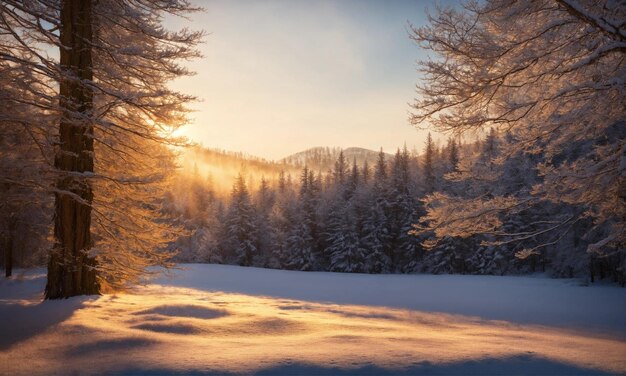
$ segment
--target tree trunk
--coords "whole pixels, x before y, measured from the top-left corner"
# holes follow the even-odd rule
[[[91,122],[93,106],[93,93],[88,84],[93,78],[91,53],[92,27],[91,0],[62,0],[60,40],[64,47],[60,48],[60,62],[63,73],[60,83],[60,98],[61,116],[59,134],[59,143],[55,157],[55,166],[59,174],[56,184],[54,229],[55,243],[49,259],[46,299],[55,299],[88,294],[99,294],[100,288],[96,275],[96,260],[88,254],[91,244],[91,205],[93,198],[91,184],[84,172],[93,172],[93,126]]]
[[[12,276],[13,262],[13,249],[15,233],[16,225],[16,221],[14,217],[11,217],[9,221],[8,230],[5,245],[5,277],[8,278]]]
[[[5,247],[4,248],[4,276],[8,278],[13,274],[13,234],[9,233],[4,242]]]
[[[13,262],[12,247],[12,243],[13,243],[10,239],[7,243],[7,247],[5,251],[5,277],[9,279],[12,275]]]

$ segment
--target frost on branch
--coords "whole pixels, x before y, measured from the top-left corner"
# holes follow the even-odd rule
[[[488,190],[493,196],[482,200],[475,192],[446,198],[445,202],[434,197],[429,211],[426,231],[434,231],[438,237],[488,233],[499,236],[527,239],[552,232],[557,234],[545,240],[545,246],[553,246],[576,230],[578,239],[591,244],[589,251],[609,253],[623,252],[625,245],[626,189],[622,163],[625,151],[626,60],[626,8],[616,2],[606,1],[545,0],[533,2],[493,0],[485,2],[468,1],[462,9],[443,8],[430,18],[430,26],[413,27],[411,37],[422,47],[432,52],[431,60],[420,62],[423,75],[413,107],[412,122],[417,125],[432,125],[439,130],[461,134],[493,127],[511,139],[494,168],[467,170],[450,176],[452,182],[467,181],[467,186],[483,186],[487,180],[494,181]],[[512,196],[534,205],[557,205],[557,212],[546,212],[533,231],[505,231],[506,224],[496,219],[495,211],[504,217],[519,208],[510,201]],[[537,180],[532,187],[521,185],[517,191],[501,179],[506,159],[523,157],[535,165],[527,171],[536,171]],[[517,254],[526,258],[542,247],[532,247]]]
[[[491,233],[502,226],[500,215],[501,211],[512,210],[520,205],[519,199],[511,197],[495,197],[491,199],[465,199],[451,196],[438,192],[425,198],[425,203],[428,213],[422,220],[428,223],[437,223],[424,229],[434,232],[438,239],[447,236],[466,238],[476,233]],[[429,247],[436,245],[436,240],[431,240],[426,243]]]
[[[87,274],[95,267],[99,286],[119,287],[136,280],[152,265],[167,266],[170,254],[163,247],[176,237],[177,230],[162,218],[159,194],[174,167],[174,154],[168,146],[182,146],[186,141],[172,136],[174,131],[186,122],[187,103],[195,98],[170,89],[167,83],[178,77],[190,74],[179,62],[200,56],[196,49],[203,32],[169,31],[162,26],[164,15],[181,16],[197,10],[184,0],[126,2],[107,0],[19,1],[7,0],[0,3],[0,71],[8,72],[14,88],[8,95],[12,104],[19,104],[19,111],[0,111],[1,123],[21,127],[30,147],[28,153],[39,152],[38,168],[21,181],[25,191],[35,187],[46,194],[56,194],[58,219],[62,207],[78,207],[84,214],[74,230],[60,224],[55,235],[59,244],[59,234],[77,232],[76,228],[87,229],[75,238],[89,241],[77,251],[81,256],[53,257],[49,267],[60,271],[56,277],[66,285],[57,289],[60,297],[74,295],[68,288],[81,283],[73,271],[82,269],[80,258],[96,257],[94,264],[84,269]],[[16,168],[21,169],[27,162],[21,150],[14,149]],[[54,49],[67,59],[63,62],[53,54]],[[66,246],[62,245],[53,255],[65,252]],[[71,166],[73,161],[79,161],[86,166]],[[79,135],[79,141],[71,137]]]

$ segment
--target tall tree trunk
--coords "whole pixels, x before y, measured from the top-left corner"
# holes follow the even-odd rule
[[[12,276],[13,262],[13,250],[15,234],[16,227],[17,221],[12,215],[9,220],[8,228],[5,246],[6,246],[5,251],[5,277],[8,278]]]
[[[60,48],[60,62],[63,73],[60,83],[60,105],[62,112],[59,133],[59,143],[55,158],[55,166],[59,173],[56,185],[54,230],[55,244],[49,259],[46,299],[55,299],[88,294],[99,294],[100,288],[96,275],[96,260],[88,254],[91,244],[90,228],[91,222],[91,206],[93,195],[90,180],[82,173],[93,172],[93,127],[91,120],[93,105],[93,91],[87,84],[93,78],[91,49],[92,33],[92,0],[62,0],[60,40],[64,47]]]
[[[13,243],[11,239],[9,239],[7,243],[7,246],[5,256],[5,277],[8,278],[12,276],[13,262],[13,251],[12,247]]]

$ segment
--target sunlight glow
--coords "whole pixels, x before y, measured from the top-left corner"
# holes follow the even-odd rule
[[[96,369],[102,372],[133,369],[168,369],[176,371],[195,369],[235,372],[252,372],[290,363],[329,366],[350,369],[371,365],[392,370],[401,370],[421,362],[445,364],[539,354],[552,361],[611,372],[622,372],[626,366],[623,356],[626,351],[626,344],[615,339],[535,325],[519,325],[501,321],[488,321],[473,317],[385,308],[328,304],[154,285],[133,288],[131,293],[98,297],[84,301],[83,307],[58,325],[11,348],[0,356],[5,359],[29,358],[29,374],[61,373],[68,369]],[[19,374],[21,362],[6,362],[9,374]],[[97,350],[98,356],[75,356]],[[77,340],[69,343],[65,340],[70,335]]]
[[[209,34],[200,48],[204,58],[187,64],[196,75],[175,80],[173,88],[197,96],[201,101],[193,105],[192,122],[180,132],[191,139],[206,146],[244,152],[268,159],[279,159],[314,146],[362,147],[377,150],[381,147],[390,152],[406,143],[409,148],[422,148],[427,132],[417,130],[408,123],[408,104],[415,95],[415,60],[424,57],[407,35],[407,20],[420,23],[425,19],[425,8],[434,6],[434,2],[365,2],[359,1],[325,2],[287,1],[239,2],[215,0],[194,2],[205,8],[206,12],[194,14],[190,20],[173,18],[167,20],[167,26],[206,30]]]

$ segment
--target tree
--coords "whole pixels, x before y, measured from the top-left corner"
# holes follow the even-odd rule
[[[348,174],[348,166],[344,155],[343,150],[341,150],[335,163],[333,171],[333,175],[334,183],[342,188],[344,186],[346,177]]]
[[[51,180],[41,176],[31,179],[32,186],[47,187],[54,180],[51,192],[55,195],[54,246],[49,259],[46,297],[50,299],[97,293],[108,287],[122,287],[140,277],[150,265],[167,265],[168,254],[163,248],[174,236],[173,228],[158,220],[160,210],[155,199],[156,185],[164,181],[173,165],[174,154],[164,145],[183,145],[182,141],[170,135],[185,122],[185,104],[194,98],[167,89],[169,80],[189,73],[177,62],[198,56],[195,47],[203,34],[186,31],[172,32],[162,27],[163,14],[180,15],[196,10],[185,1],[168,1],[122,2],[110,0],[66,0],[45,3],[8,0],[0,3],[0,56],[26,77],[18,101],[28,107],[32,119],[20,122],[29,133],[44,135],[43,139],[35,138],[44,159],[53,160]],[[59,60],[43,50],[59,49]],[[54,145],[54,158],[48,154]],[[58,133],[49,132],[55,125]]]
[[[455,172],[458,171],[459,159],[459,148],[457,143],[455,139],[451,138],[448,142],[448,157],[451,171]]]
[[[435,189],[435,172],[434,161],[436,152],[434,143],[431,135],[429,131],[427,138],[424,151],[424,164],[423,168],[424,174],[424,179],[425,189],[426,193],[432,193]]]
[[[256,245],[260,259],[257,264],[262,265],[267,265],[272,256],[272,241],[274,238],[274,228],[272,228],[270,219],[271,213],[276,201],[275,193],[269,185],[263,176],[259,188],[256,194],[256,200],[255,204],[256,210],[256,227],[258,230],[257,243]]]
[[[11,276],[13,267],[24,267],[39,264],[50,248],[49,239],[50,221],[52,201],[44,186],[37,184],[36,177],[48,176],[50,169],[45,158],[53,153],[51,146],[44,143],[49,132],[44,125],[32,123],[33,118],[47,118],[45,113],[32,114],[32,107],[22,102],[38,101],[36,94],[27,91],[28,84],[33,80],[28,71],[6,59],[0,59],[0,255],[0,262],[4,266],[6,278]],[[4,50],[0,42],[0,54]]]
[[[291,229],[286,240],[286,251],[287,253],[285,263],[287,269],[306,271],[314,270],[316,262],[313,251],[312,245],[314,240],[310,235],[309,230],[305,224],[298,221],[291,223]]]
[[[387,222],[389,239],[388,246],[388,253],[394,269],[398,271],[414,271],[417,260],[418,242],[416,238],[410,235],[409,232],[412,228],[412,224],[417,222],[417,204],[416,200],[415,187],[411,179],[409,164],[410,157],[407,149],[405,146],[402,151],[398,150],[392,162],[389,183],[389,198],[387,214]]]
[[[374,175],[375,181],[379,184],[383,184],[387,176],[386,158],[382,148],[381,148],[378,155],[377,161],[375,167]]]
[[[367,235],[363,238],[364,246],[368,251],[367,256],[367,271],[374,273],[382,273],[391,271],[392,268],[390,243],[391,243],[389,216],[390,212],[390,190],[387,167],[386,156],[381,147],[374,169],[374,175],[369,199],[371,203],[370,209],[364,222],[364,230]]]
[[[363,184],[368,184],[369,182],[370,174],[370,170],[369,165],[367,160],[365,160],[362,167],[361,176]]]
[[[325,238],[326,248],[324,252],[329,261],[329,270],[337,272],[363,272],[365,269],[364,263],[365,259],[364,249],[360,246],[356,224],[355,214],[349,202],[342,196],[336,196],[332,203],[326,219],[326,225]]]
[[[297,217],[300,212],[298,208],[294,193],[290,188],[283,184],[281,189],[280,179],[279,182],[279,188],[276,200],[276,204],[271,212],[270,221],[272,229],[272,253],[269,264],[271,267],[280,268],[286,267],[289,263],[290,251],[290,237],[293,225],[297,222]]]
[[[610,253],[624,249],[626,208],[624,165],[626,130],[623,107],[626,102],[625,27],[626,8],[616,2],[566,0],[518,1],[490,0],[483,2],[468,1],[462,9],[444,8],[431,18],[428,27],[412,27],[411,38],[437,56],[420,63],[424,82],[418,86],[419,98],[413,104],[412,124],[429,123],[440,131],[449,131],[457,134],[495,127],[510,132],[517,140],[495,164],[502,164],[508,156],[523,152],[541,156],[537,168],[542,179],[532,190],[515,195],[494,194],[462,198],[433,195],[427,202],[430,208],[428,230],[434,230],[441,237],[452,234],[467,236],[477,233],[488,233],[509,237],[513,235],[502,231],[501,214],[521,210],[547,202],[580,206],[586,209],[561,218],[546,220],[530,234],[522,233],[521,239],[551,232],[555,234],[550,240],[518,252],[519,257],[528,257],[561,238],[577,223],[587,218],[593,221],[582,236],[589,241],[588,251]],[[491,168],[484,172],[493,181],[500,168]],[[485,176],[465,176],[466,179],[483,180]]]
[[[298,214],[292,227],[289,239],[291,246],[288,250],[291,254],[289,264],[291,269],[306,270],[311,270],[315,269],[319,261],[321,252],[318,248],[319,234],[319,223],[317,210],[319,198],[320,183],[315,177],[313,172],[305,165],[301,174],[300,183],[300,190],[298,200]]]
[[[278,180],[278,191],[281,195],[282,194],[284,193],[286,189],[286,185],[285,174],[284,170],[280,170]]]
[[[380,202],[373,195],[370,198],[372,201],[363,223],[363,232],[364,236],[361,239],[362,248],[364,248],[366,257],[364,271],[371,273],[382,273],[391,271],[391,260],[385,252],[385,247],[389,239],[387,225],[387,220],[382,203]]]
[[[256,245],[258,233],[255,218],[254,208],[251,202],[249,193],[243,175],[239,174],[233,187],[231,195],[231,200],[228,213],[226,220],[226,237],[225,241],[227,246],[226,252],[232,256],[237,264],[244,266],[251,266],[253,263],[253,259],[257,254],[258,250]]]
[[[349,199],[354,195],[360,183],[359,180],[361,179],[359,170],[356,162],[356,158],[354,158],[351,170],[350,170],[345,190],[346,198]]]

